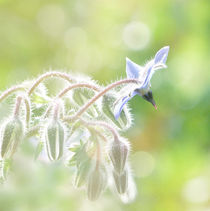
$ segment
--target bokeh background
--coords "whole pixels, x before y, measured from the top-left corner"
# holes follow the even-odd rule
[[[96,202],[89,202],[86,198],[85,191],[77,190],[72,186],[72,172],[60,165],[53,164],[46,166],[39,163],[34,163],[29,155],[27,160],[16,161],[9,184],[0,188],[0,211],[7,211],[64,211],[112,210],[145,211],[210,211],[210,84],[210,2],[206,0],[150,0],[146,1],[134,0],[125,1],[119,0],[0,0],[0,90],[4,90],[9,87],[26,79],[30,79],[49,69],[68,71],[87,74],[105,85],[110,82],[125,76],[125,57],[128,57],[137,63],[142,65],[156,53],[162,46],[170,45],[170,50],[167,63],[168,69],[156,73],[152,80],[152,90],[158,106],[158,111],[139,97],[135,97],[130,104],[134,117],[133,127],[125,134],[131,142],[132,147],[131,160],[133,171],[138,188],[138,196],[133,203],[125,205],[108,191]]]

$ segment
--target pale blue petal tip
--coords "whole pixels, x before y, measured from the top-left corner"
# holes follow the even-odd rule
[[[138,78],[139,76],[140,66],[132,61],[128,58],[126,56],[126,68],[127,78]]]
[[[119,118],[124,106],[125,106],[125,104],[137,94],[139,93],[136,91],[132,91],[134,92],[130,95],[132,96],[126,96],[115,106],[114,111],[114,115],[116,120]]]
[[[169,46],[166,46],[162,48],[156,53],[154,60],[153,61],[155,62],[151,62],[151,64],[146,68],[148,68],[147,71],[147,75],[143,84],[142,88],[143,88],[147,87],[151,79],[154,72],[154,68],[156,70],[168,67],[165,65],[167,58],[169,50]]]
[[[114,115],[116,120],[119,118],[121,113],[124,106],[130,99],[131,98],[127,96],[123,98],[120,103],[117,104],[114,109]]]
[[[168,46],[166,46],[162,48],[156,53],[154,61],[155,64],[160,63],[166,64],[164,63],[166,62],[169,50],[170,47]]]

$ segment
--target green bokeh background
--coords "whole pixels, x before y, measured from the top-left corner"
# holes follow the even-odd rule
[[[137,63],[142,65],[155,54],[157,50],[169,44],[170,50],[167,63],[168,69],[156,73],[152,80],[152,90],[158,106],[158,111],[154,110],[152,106],[137,96],[130,103],[134,119],[133,127],[125,135],[130,140],[132,148],[131,159],[133,171],[138,188],[138,194],[136,199],[133,203],[125,205],[118,198],[108,191],[96,202],[90,202],[86,199],[85,190],[76,190],[72,185],[72,172],[61,165],[56,164],[48,165],[33,162],[33,157],[29,155],[19,156],[12,171],[10,181],[4,186],[0,187],[0,211],[26,211],[30,210],[47,211],[77,210],[82,211],[94,210],[163,211],[210,211],[210,90],[209,86],[210,78],[210,4],[208,0],[150,0],[146,1],[134,0],[127,1],[121,0],[0,0],[0,90],[4,90],[12,85],[34,77],[49,69],[87,74],[105,85],[112,81],[125,77],[125,57],[128,57]]]

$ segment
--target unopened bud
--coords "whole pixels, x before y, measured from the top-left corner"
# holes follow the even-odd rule
[[[129,150],[129,146],[125,141],[117,140],[119,139],[115,140],[111,143],[109,151],[109,155],[113,165],[114,169],[118,174],[122,174],[124,170],[125,165],[127,160]]]
[[[58,160],[62,157],[64,149],[64,142],[65,136],[64,127],[59,121],[55,120],[54,120],[47,126],[46,131],[46,135],[45,133],[46,139],[46,147],[49,159],[52,160]]]
[[[19,144],[23,137],[23,124],[18,118],[14,118],[6,124],[3,131],[3,135],[1,145],[1,157],[4,159],[10,159],[16,151]]]
[[[125,193],[120,195],[121,200],[125,203],[131,203],[135,198],[137,193],[137,189],[132,176],[130,172],[129,171],[128,178],[128,187]]]
[[[116,188],[119,194],[124,194],[126,191],[128,187],[128,172],[127,170],[123,170],[125,171],[121,174],[116,173],[118,172],[113,171],[113,176]]]
[[[106,170],[102,167],[100,167],[96,169],[90,173],[88,181],[88,187],[87,191],[89,200],[93,201],[98,199],[101,194],[105,188],[105,187],[107,183],[107,175]]]
[[[80,187],[86,182],[90,171],[92,166],[91,167],[91,162],[92,161],[88,160],[84,162],[79,165],[77,173],[74,184],[75,184],[75,186],[79,188]]]

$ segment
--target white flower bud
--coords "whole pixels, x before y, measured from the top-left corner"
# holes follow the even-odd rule
[[[89,176],[88,183],[87,193],[88,195],[88,199],[92,201],[97,200],[105,188],[105,187],[107,183],[107,175],[106,170],[102,167],[99,166],[99,168],[93,169],[95,170],[91,172]]]
[[[114,169],[118,174],[122,174],[124,170],[125,165],[127,160],[129,150],[129,146],[126,142],[121,140],[115,139],[111,144],[109,150],[109,156],[112,162]]]
[[[23,123],[17,118],[15,118],[10,121],[6,123],[5,127],[4,127],[2,140],[1,145],[1,157],[4,159],[10,159],[16,151],[19,144],[23,137]]]
[[[47,127],[45,133],[46,143],[46,147],[49,159],[52,160],[58,160],[62,157],[64,149],[64,144],[65,136],[64,127],[59,121],[55,120],[53,120]]]
[[[128,187],[128,172],[127,170],[123,170],[125,171],[121,174],[116,173],[118,172],[113,171],[113,176],[116,188],[119,194],[124,194],[126,191]]]

